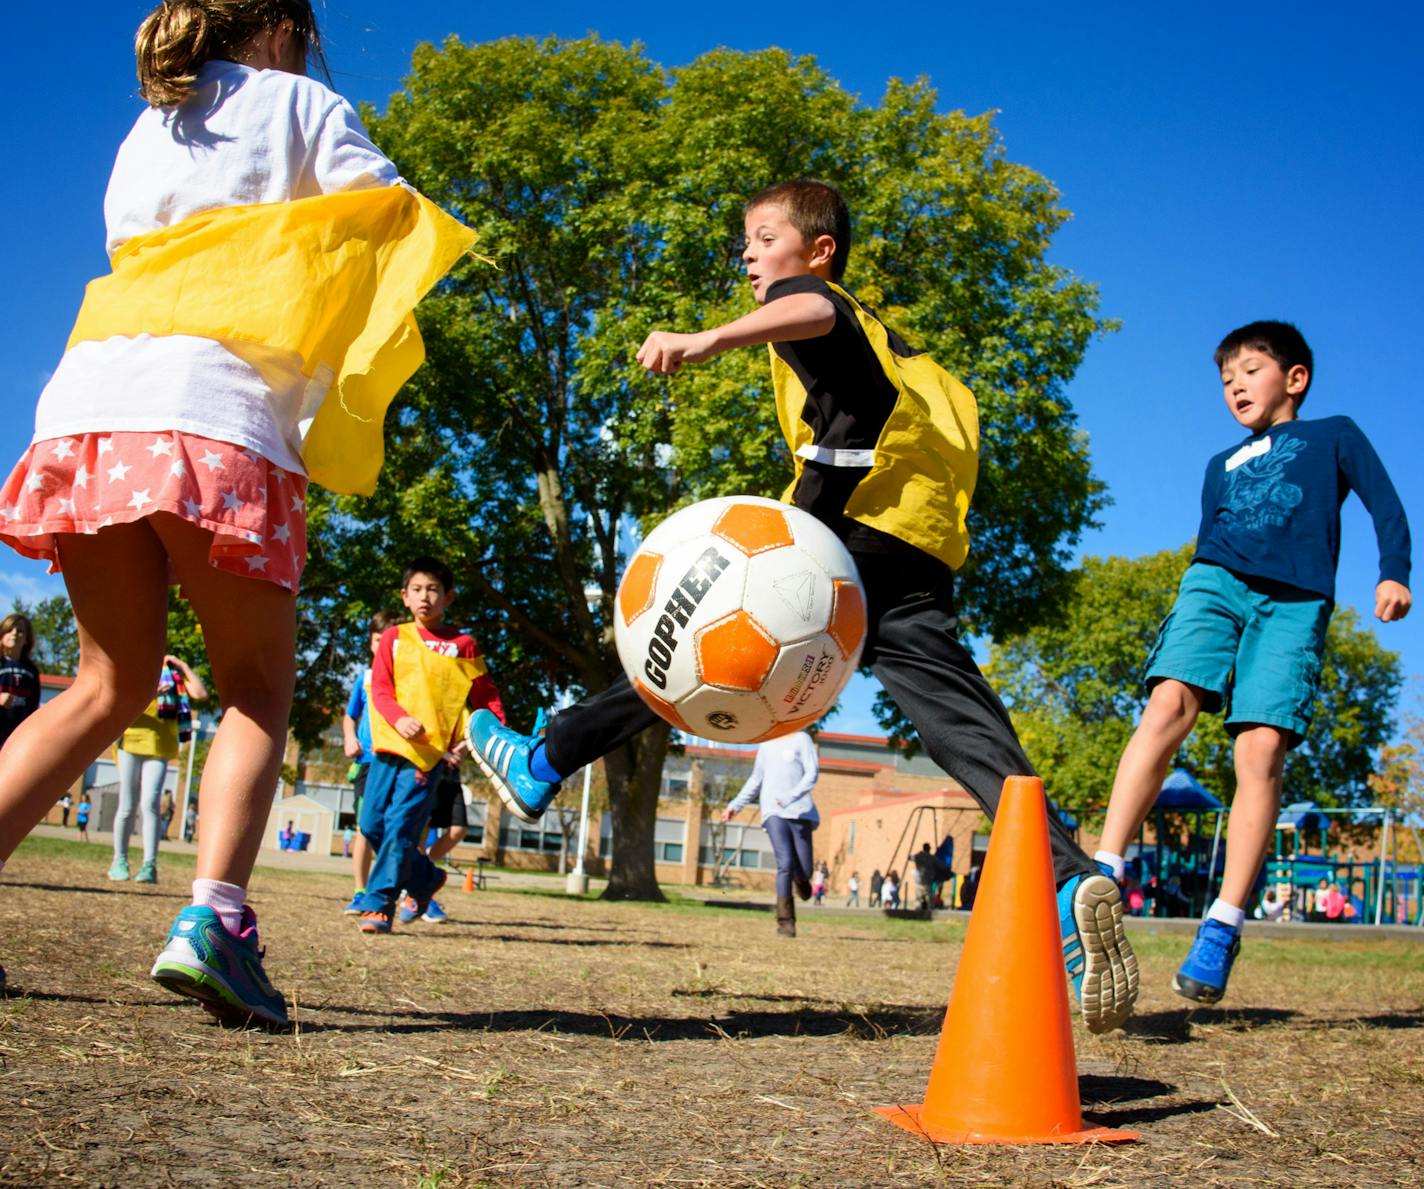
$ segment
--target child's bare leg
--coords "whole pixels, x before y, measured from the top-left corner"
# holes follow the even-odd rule
[[[208,562],[211,533],[176,516],[161,514],[151,518],[203,628],[205,643],[224,712],[204,769],[199,794],[199,833],[196,878],[246,887],[261,844],[283,755],[295,677],[295,597],[274,583],[217,569]]]
[[[1287,733],[1275,727],[1260,725],[1242,730],[1236,737],[1234,751],[1237,787],[1228,821],[1226,861],[1219,899],[1236,908],[1244,908],[1272,840],[1280,804],[1283,767],[1287,752]]]
[[[61,560],[80,641],[80,658],[75,683],[24,721],[0,752],[0,862],[8,858],[53,802],[137,716],[152,697],[164,650],[167,606],[166,563],[163,547],[147,521],[111,526],[93,535],[64,534],[60,541]]]
[[[371,868],[373,857],[371,849],[364,836],[358,830],[354,836],[352,846],[352,858],[354,879],[358,889],[364,889]]]
[[[1202,708],[1204,690],[1171,678],[1161,680],[1153,687],[1141,720],[1120,759],[1107,812],[1100,846],[1103,851],[1120,856],[1138,832],[1158,797],[1173,756],[1192,729]]]
[[[467,836],[468,830],[466,826],[450,826],[446,831],[429,850],[428,855],[432,862],[437,864],[447,855]]]

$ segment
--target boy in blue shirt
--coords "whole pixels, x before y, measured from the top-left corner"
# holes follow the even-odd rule
[[[1221,999],[1239,947],[1244,910],[1269,846],[1279,808],[1284,760],[1308,731],[1315,700],[1338,560],[1341,504],[1354,489],[1373,517],[1380,557],[1375,613],[1383,623],[1401,619],[1410,611],[1410,536],[1403,508],[1384,468],[1365,436],[1347,416],[1300,421],[1297,413],[1310,385],[1314,358],[1300,331],[1288,323],[1261,321],[1233,330],[1214,353],[1228,409],[1250,436],[1210,459],[1203,484],[1201,521],[1195,553],[1147,663],[1148,704],[1118,767],[1096,861],[1120,883],[1124,877],[1123,853],[1155,802],[1171,760],[1202,712],[1224,711],[1234,745],[1237,788],[1229,821],[1226,863],[1220,890],[1173,985],[1178,994],[1203,1004]]]
[[[367,778],[373,756],[370,711],[372,669],[367,665],[353,683],[343,721],[344,754],[354,762],[354,816],[359,823]],[[353,896],[343,911],[348,915],[360,915],[359,900],[365,889],[373,856],[364,835],[354,832],[350,848],[355,886]],[[398,616],[388,611],[379,611],[370,620],[368,634],[371,656],[375,657],[383,632],[399,622]]]
[[[778,415],[795,459],[794,481],[786,498],[836,531],[856,561],[867,599],[867,639],[862,657],[916,728],[928,755],[964,787],[992,819],[1006,776],[1034,774],[1004,707],[959,639],[952,582],[969,549],[966,516],[977,472],[977,411],[970,393],[947,376],[932,401],[903,382],[903,367],[931,377],[939,372],[839,286],[851,248],[851,218],[843,197],[826,183],[803,179],[772,185],[749,199],[744,209],[746,241],[742,259],[758,309],[733,321],[692,334],[654,331],[637,352],[640,365],[665,376],[739,346],[769,344]],[[624,676],[607,689],[550,718],[544,738],[510,731],[487,712],[471,716],[468,737],[472,754],[514,815],[537,821],[566,777],[659,720]],[[1065,965],[1091,1032],[1106,1032],[1126,1020],[1137,993],[1137,964],[1123,930],[1120,890],[1077,845],[1054,810],[1048,813]]]

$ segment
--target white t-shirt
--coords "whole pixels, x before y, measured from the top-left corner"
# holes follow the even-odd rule
[[[315,80],[277,70],[258,71],[229,61],[210,61],[198,73],[196,94],[176,107],[144,110],[119,149],[105,198],[106,248],[111,255],[127,240],[213,208],[285,201],[356,188],[394,184],[400,179],[394,166],[370,141],[350,103]],[[300,456],[301,428],[316,413],[330,381],[307,381],[295,353],[183,335],[139,335],[77,344],[66,352],[37,404],[34,441],[87,432],[180,430],[253,449],[282,468],[304,474]]]

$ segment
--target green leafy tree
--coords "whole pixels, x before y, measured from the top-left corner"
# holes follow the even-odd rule
[[[1147,657],[1192,554],[1192,545],[1139,558],[1086,558],[1056,621],[994,644],[988,672],[1009,708],[1026,750],[1061,804],[1078,808],[1105,806],[1119,758],[1146,704],[1141,677]],[[1379,749],[1388,741],[1402,679],[1398,655],[1383,649],[1352,608],[1337,608],[1330,623],[1312,730],[1302,745],[1290,754],[1284,773],[1284,801],[1312,800],[1324,805],[1368,804],[1371,799],[1369,781]],[[1231,742],[1220,715],[1203,715],[1176,760],[1228,803],[1236,791]]]
[[[744,198],[770,181],[811,174],[842,186],[856,215],[857,245],[846,282],[905,334],[958,373],[979,394],[985,449],[974,527],[982,547],[964,578],[961,601],[980,626],[999,632],[1031,622],[1064,582],[1071,547],[1103,501],[1063,389],[1101,323],[1095,290],[1045,260],[1053,234],[1067,217],[1050,182],[1007,159],[990,117],[940,112],[930,86],[891,81],[879,106],[864,106],[809,58],[718,50],[670,73],[633,48],[589,38],[419,47],[406,86],[381,113],[365,112],[373,135],[412,183],[480,231],[480,251],[495,263],[466,262],[420,310],[429,359],[388,421],[387,464],[376,494],[365,499],[312,496],[297,728],[310,736],[330,717],[349,667],[360,659],[363,619],[392,598],[403,558],[427,549],[450,560],[461,592],[456,618],[475,627],[517,725],[557,691],[600,691],[618,673],[611,628],[617,581],[633,527],[649,527],[682,503],[727,492],[778,493],[790,472],[769,392],[765,352],[738,351],[669,381],[644,375],[632,362],[638,343],[655,326],[692,330],[753,308],[738,268]],[[655,897],[653,825],[669,730],[657,726],[607,757],[614,846],[610,897]]]
[[[31,606],[16,598],[11,610],[26,615],[31,621],[35,636],[35,644],[32,659],[42,674],[72,675],[77,671],[79,643],[73,615],[68,599],[61,594],[40,600]]]
[[[66,595],[55,595],[28,606],[16,598],[13,609],[30,617],[35,630],[36,642],[34,661],[42,673],[73,676],[77,671],[79,655],[79,638],[72,609]],[[175,597],[170,600],[167,651],[180,656],[197,670],[211,689],[213,683],[200,628],[189,604],[183,599]]]

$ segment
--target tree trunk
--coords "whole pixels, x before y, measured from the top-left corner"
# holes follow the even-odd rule
[[[610,879],[602,898],[618,900],[664,900],[655,875],[655,830],[657,803],[661,787],[662,768],[668,745],[670,728],[660,722],[605,757],[613,831],[613,848]]]

